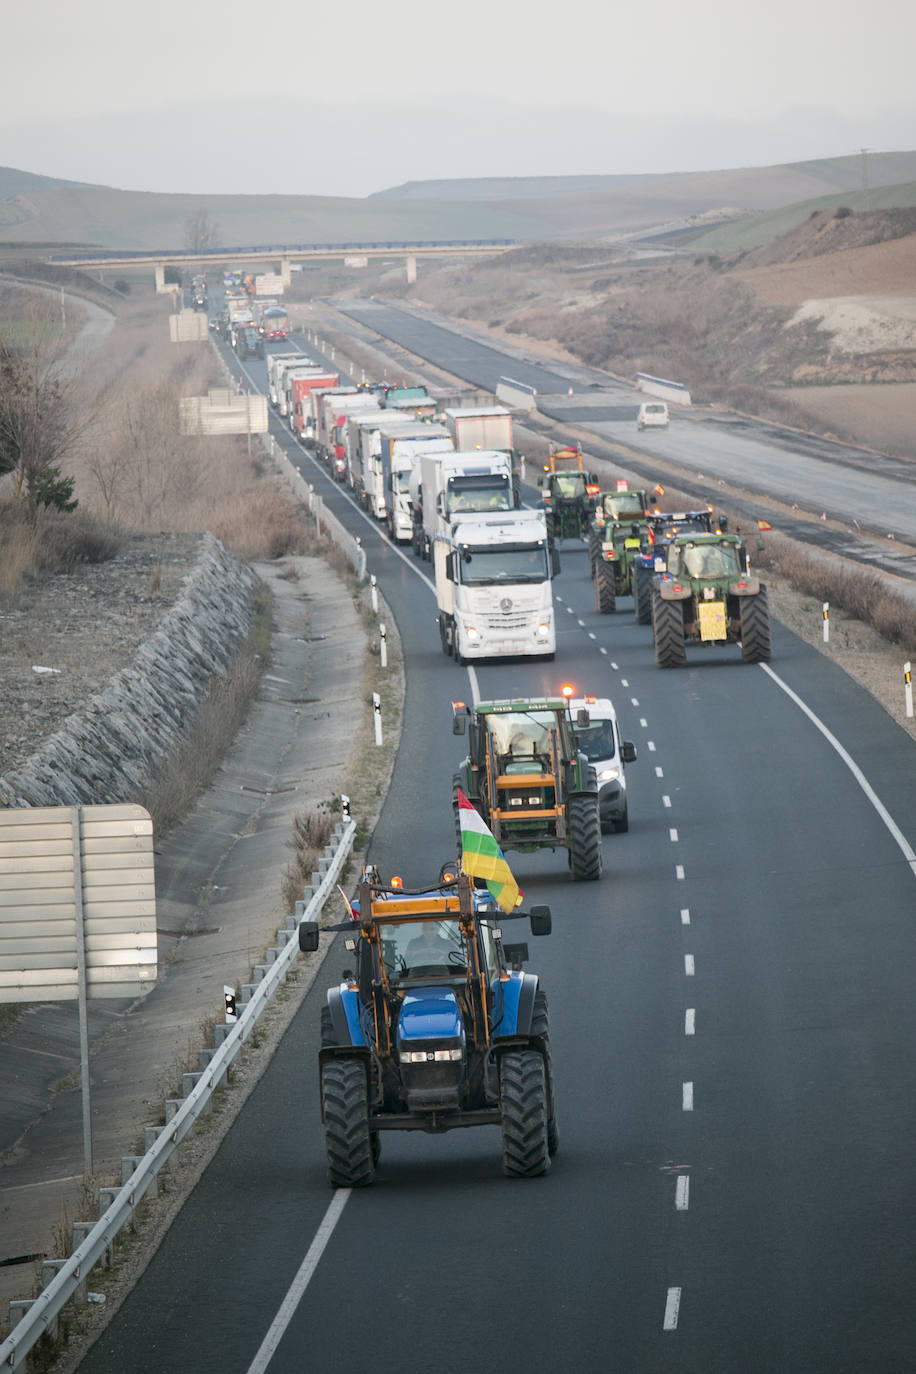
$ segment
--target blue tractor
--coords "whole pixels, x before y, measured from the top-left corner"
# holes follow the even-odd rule
[[[339,1187],[361,1187],[374,1182],[384,1130],[417,1130],[435,1134],[457,1128],[493,1124],[501,1128],[503,1169],[510,1178],[544,1175],[559,1144],[551,1062],[548,1005],[537,976],[521,970],[529,952],[525,943],[504,943],[502,927],[511,920],[528,919],[533,936],[551,932],[550,908],[533,906],[529,913],[503,914],[486,889],[476,888],[465,874],[442,871],[436,888],[406,892],[396,881],[383,886],[373,865],[364,870],[351,920],[323,929],[348,932],[346,946],[354,964],[329,991],[321,1014],[320,1089],[330,1183]],[[318,949],[319,925],[300,922],[299,946],[306,953]]]

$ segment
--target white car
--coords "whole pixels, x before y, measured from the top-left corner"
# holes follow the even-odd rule
[[[669,412],[666,402],[655,401],[644,403],[640,405],[637,417],[637,426],[640,431],[647,427],[667,427],[669,423]]]
[[[569,708],[573,731],[579,749],[596,771],[599,790],[599,807],[602,832],[625,832],[629,829],[625,765],[636,760],[636,745],[621,740],[616,714],[610,699],[586,696],[569,700]],[[588,715],[588,724],[577,723],[578,713],[583,709]]]

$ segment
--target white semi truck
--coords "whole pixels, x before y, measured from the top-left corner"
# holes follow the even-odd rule
[[[268,391],[270,405],[277,409],[283,391],[282,374],[289,367],[311,365],[311,360],[308,355],[300,351],[285,351],[270,354],[267,359]]]
[[[504,406],[455,406],[446,408],[443,413],[444,422],[453,436],[456,450],[499,450],[509,455],[511,459],[516,496],[516,505],[520,504],[521,456],[513,446],[512,413]]]
[[[311,398],[315,428],[315,450],[318,457],[328,462],[337,481],[342,482],[346,479],[348,422],[352,415],[366,416],[381,413],[377,398],[371,392],[350,387],[339,387],[313,391]]]
[[[410,500],[410,481],[412,472],[425,454],[441,454],[454,452],[452,438],[443,426],[417,421],[398,429],[382,429],[380,438],[382,483],[385,505],[385,519],[390,537],[397,542],[409,542],[412,536],[412,518]]]
[[[412,546],[418,557],[430,559],[433,539],[447,532],[455,512],[484,512],[513,510],[517,504],[513,483],[511,458],[503,452],[474,450],[422,456],[410,478],[410,496],[412,519]]]
[[[551,579],[559,569],[558,554],[549,546],[544,513],[539,511],[517,510],[488,514],[456,513],[447,532],[434,539],[433,552],[440,640],[443,651],[459,662],[500,657],[533,655],[553,659],[557,648]]]

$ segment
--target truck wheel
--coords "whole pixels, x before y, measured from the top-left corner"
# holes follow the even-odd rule
[[[638,566],[633,569],[634,605],[635,621],[640,624],[649,624],[651,620],[651,581],[653,574],[647,569]]]
[[[569,798],[567,806],[567,827],[569,850],[569,864],[574,881],[594,881],[600,878],[602,869],[601,829],[597,798],[589,794]]]
[[[627,804],[625,804],[622,814],[613,824],[613,829],[618,833],[625,833],[629,831],[628,808]]]
[[[666,601],[656,594],[653,600],[653,628],[656,665],[661,668],[671,668],[683,665],[686,661],[685,639],[682,604],[678,601]]]
[[[329,1180],[334,1187],[360,1187],[370,1185],[375,1180],[375,1169],[369,1125],[367,1084],[365,1068],[361,1062],[350,1058],[327,1061],[321,1068],[321,1088],[325,1125]]]
[[[559,1134],[557,1122],[557,1105],[549,1043],[550,1039],[548,1002],[546,993],[539,988],[535,994],[531,1028],[531,1033],[541,1038],[546,1045],[547,1082],[549,1093],[549,1111],[552,1107],[553,1114],[548,1116],[547,1127],[548,1149],[550,1155],[554,1155],[559,1147]]]
[[[596,609],[602,614],[613,614],[616,609],[616,595],[614,575],[613,569],[603,561],[598,561],[595,566],[595,589]]]
[[[508,1177],[535,1177],[545,1174],[550,1166],[548,1139],[547,1102],[545,1064],[540,1053],[528,1049],[504,1053],[500,1061],[500,1084],[503,1168]]]
[[[743,661],[753,663],[769,661],[771,656],[771,641],[767,591],[765,586],[761,586],[759,593],[753,596],[748,596],[741,599],[741,648]]]
[[[448,629],[443,613],[440,612],[438,618],[438,625],[442,650],[447,656],[451,656],[451,647]]]

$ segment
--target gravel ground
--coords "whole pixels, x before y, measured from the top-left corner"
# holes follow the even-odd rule
[[[199,557],[201,536],[161,534],[125,536],[121,552],[108,562],[77,567],[75,571],[27,582],[13,597],[0,598],[0,776],[20,766],[70,715],[80,713],[93,695],[101,691],[118,672],[131,665],[140,644],[150,638],[176,601],[182,582]]]

